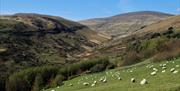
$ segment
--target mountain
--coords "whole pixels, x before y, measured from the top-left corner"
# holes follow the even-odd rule
[[[162,20],[158,22],[156,22],[147,26],[148,27],[145,27],[135,32],[134,33],[134,34],[139,35],[143,36],[142,35],[157,33],[161,33],[160,34],[167,32],[169,30],[173,30],[171,29],[176,30],[178,30],[179,32],[180,28],[180,15],[175,15],[177,16],[173,16],[166,19]]]
[[[20,13],[18,14],[6,16],[0,16],[0,68],[0,72],[1,76],[4,74],[13,72],[23,68],[35,66],[53,64],[60,65],[68,63],[73,63],[79,60],[74,57],[74,56],[93,49],[95,45],[96,46],[110,39],[102,34],[92,30],[85,26],[76,22],[71,21],[60,17],[51,16],[38,14],[24,13]]]
[[[134,44],[134,47],[136,47],[136,45],[142,42],[149,41],[156,41],[157,38],[164,40],[164,38],[169,40],[177,39],[179,42],[180,34],[180,15],[175,15],[177,16],[172,16],[154,23],[151,24],[139,30],[129,34],[126,35],[128,36],[118,39],[109,41],[99,46],[98,47],[98,51],[94,52],[96,53],[91,53],[90,57],[95,57],[110,56],[114,56],[125,55],[123,54],[127,53],[127,48],[130,44]],[[152,43],[148,44],[147,45],[153,45],[153,43]],[[143,45],[142,43],[141,45]]]
[[[88,26],[92,29],[106,33],[111,35],[115,37],[121,37],[121,35],[125,36],[127,34],[133,33],[133,32],[138,30],[142,28],[147,26],[147,25],[151,24],[160,20],[162,20],[170,16],[174,16],[173,15],[159,12],[151,11],[141,11],[139,12],[133,12],[121,14],[110,17],[105,18],[101,18],[91,19],[87,20],[79,21],[80,23]]]

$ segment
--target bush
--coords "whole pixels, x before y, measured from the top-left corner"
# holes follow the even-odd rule
[[[31,88],[28,83],[23,77],[18,74],[14,74],[16,75],[10,77],[8,82],[6,84],[6,90],[9,91],[29,91],[30,87]]]
[[[40,81],[41,86],[44,86],[49,83],[49,79],[52,77],[55,77],[56,73],[57,75],[58,69],[57,67],[47,66],[42,66],[44,67],[39,67],[31,68],[17,72],[9,76],[9,78],[6,84],[6,90],[9,91],[31,91],[32,87],[33,89],[33,85],[35,86],[35,90],[39,88],[38,87],[36,84],[39,84],[36,81],[36,79],[42,79],[42,84]]]
[[[103,64],[97,64],[91,68],[90,71],[91,73],[100,72],[106,69],[106,66]]]
[[[107,69],[113,69],[117,66],[115,64],[111,63],[109,63],[106,68]]]
[[[154,62],[166,60],[172,60],[180,56],[180,49],[176,49],[178,50],[168,51],[166,51],[159,53],[153,57],[154,61]]]
[[[43,87],[43,80],[41,75],[39,74],[38,74],[35,79],[33,89],[32,91],[40,91]]]
[[[57,75],[54,79],[51,84],[51,87],[56,87],[62,85],[63,85],[63,80],[64,82],[65,78],[63,75]]]
[[[137,52],[133,51],[129,52],[127,52],[129,53],[125,56],[124,61],[122,65],[129,65],[134,64],[140,62],[141,57],[140,56]]]
[[[7,91],[37,91],[43,88],[44,87],[54,87],[62,84],[63,81],[69,78],[74,77],[77,75],[82,73],[83,72],[88,71],[91,69],[92,72],[97,72],[105,70],[109,64],[110,64],[108,59],[107,58],[103,58],[103,59],[92,60],[79,62],[79,63],[68,65],[65,66],[60,68],[52,66],[47,66],[31,68],[12,74],[9,78],[7,82],[6,87]]]
[[[5,91],[5,87],[6,77],[1,77],[0,75],[0,89],[3,91]]]

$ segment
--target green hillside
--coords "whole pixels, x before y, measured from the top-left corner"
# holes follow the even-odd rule
[[[64,85],[53,88],[44,91],[180,91],[180,72],[179,74],[180,69],[179,64],[180,66],[180,59],[175,59],[177,60],[159,62],[157,63],[152,63],[151,61],[147,60],[141,63],[135,64],[136,65],[122,67],[111,70],[108,70],[104,72],[93,74],[89,74],[78,77],[68,81],[64,82]],[[152,72],[153,72],[153,68],[157,68],[158,70],[156,75],[153,76],[149,74]],[[145,78],[147,80],[147,84],[141,85],[139,82]],[[108,82],[104,83],[100,81],[99,81],[102,77],[106,77]],[[162,67],[160,67],[160,64],[166,64],[166,69],[162,69]],[[178,73],[174,73],[170,71],[173,68],[178,71]],[[134,83],[131,82],[131,78],[135,78],[136,82]],[[91,86],[95,80],[98,83],[94,86]],[[82,84],[86,82],[90,84],[86,86],[85,86]],[[152,65],[154,66],[152,68],[148,68]],[[118,79],[118,77],[121,77],[121,80]],[[165,70],[165,71],[163,74],[162,71]]]

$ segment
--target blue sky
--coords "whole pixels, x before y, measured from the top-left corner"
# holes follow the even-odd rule
[[[105,17],[123,13],[127,12],[140,11],[157,11],[169,13],[174,14],[180,14],[180,0],[0,0],[0,14],[5,14],[24,13],[38,13],[43,14],[60,16],[68,19],[75,20],[75,21],[80,20],[92,18]]]

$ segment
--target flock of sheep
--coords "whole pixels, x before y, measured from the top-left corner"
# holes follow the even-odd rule
[[[117,80],[122,80],[121,76],[120,78],[120,73],[118,72],[104,72],[107,74],[101,77],[98,77],[95,75],[96,76],[90,75],[90,77],[84,76],[86,77],[83,77],[76,82],[78,83],[76,84],[81,84],[85,86],[89,86],[93,87],[96,86],[97,83],[106,83],[108,82],[107,77],[108,76],[109,76],[116,79]],[[170,63],[174,63],[173,64],[176,62],[172,61],[167,61],[166,63],[158,65],[160,66],[156,68],[154,65],[150,65],[150,64],[146,66],[146,68],[151,70],[153,71],[149,74],[152,76],[156,76],[155,75],[160,72],[163,73],[165,73],[167,71],[171,72],[173,74],[179,73],[178,72],[177,68],[179,68],[179,64],[175,65],[175,67],[174,68],[170,68],[170,70],[167,69],[167,65]],[[142,85],[148,84],[148,83],[147,79],[143,78],[140,82],[139,84]],[[131,78],[130,81],[132,83],[136,83],[136,79],[135,78]],[[129,72],[131,73],[135,70],[136,70],[135,66],[133,69],[129,70],[128,70],[125,72]],[[70,83],[69,86],[72,86],[77,85],[75,84]],[[51,91],[55,91],[53,88]],[[123,71],[124,72],[126,71],[125,70]],[[60,86],[56,87],[59,88],[59,87]],[[90,81],[92,82],[87,82]],[[160,71],[161,70],[163,71]]]

